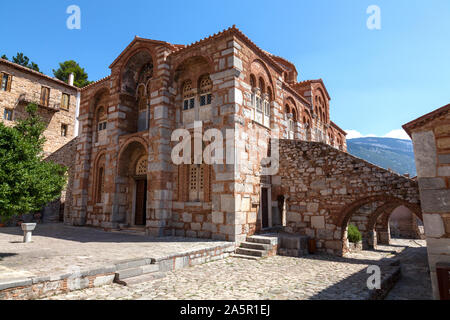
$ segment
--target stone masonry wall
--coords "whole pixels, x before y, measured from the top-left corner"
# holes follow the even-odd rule
[[[440,109],[442,110],[428,121],[417,125],[410,129],[413,141],[423,214],[425,231],[427,242],[429,262],[433,288],[433,292],[435,299],[439,299],[440,296],[436,272],[436,267],[437,263],[442,263],[450,265],[450,111],[450,105]]]
[[[39,102],[42,86],[50,87],[50,107],[55,109],[39,107],[38,112],[47,126],[44,136],[47,140],[44,146],[44,151],[47,156],[62,147],[74,138],[77,91],[76,87],[70,86],[59,81],[11,63],[7,63],[2,60],[0,63],[0,72],[12,75],[11,91],[0,91],[0,111],[1,121],[7,125],[14,126],[15,120],[22,119],[27,116],[25,109],[28,102]],[[62,109],[57,105],[61,103],[61,97],[62,93],[70,94],[69,106],[68,110]],[[13,110],[13,121],[8,121],[3,118],[5,108]],[[61,124],[68,125],[67,137],[61,136]],[[25,102],[20,102],[20,97],[25,94]]]
[[[389,203],[395,206],[405,205],[421,217],[417,183],[410,179],[385,170],[360,159],[321,143],[280,140],[280,169],[277,177],[273,178],[278,186],[274,188],[274,195],[284,195],[288,200],[285,231],[292,233],[300,233],[315,239],[319,250],[335,254],[343,254],[348,249],[346,245],[346,226],[354,214],[364,206],[375,203],[377,208],[382,208]],[[367,232],[373,230],[377,218],[383,211],[371,209],[368,213],[370,218],[364,221],[372,221],[366,228]]]

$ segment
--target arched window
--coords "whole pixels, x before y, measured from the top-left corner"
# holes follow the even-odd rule
[[[140,83],[138,87],[137,93],[138,109],[138,122],[137,124],[138,132],[143,131],[148,129],[148,122],[149,124],[148,117],[148,103],[146,91],[146,87],[144,83]]]
[[[96,171],[97,169],[96,175],[95,186],[94,199],[97,204],[103,203],[103,196],[105,189],[105,156],[103,155],[97,160]]]
[[[194,91],[192,87],[192,81],[188,80],[184,83],[182,91],[183,93],[183,110],[187,110],[194,109],[195,107],[195,95]]]
[[[212,89],[213,85],[211,80],[209,76],[204,76],[200,78],[199,84],[200,102],[200,106],[204,106],[209,105],[212,103]]]
[[[104,141],[106,139],[107,121],[107,114],[105,108],[102,106],[97,109],[96,118],[96,124],[97,122],[96,129],[97,131],[96,142]]]
[[[251,100],[252,114],[252,120],[265,126],[270,128],[270,121],[271,109],[270,104],[272,97],[272,91],[270,87],[265,88],[265,81],[261,76],[258,80],[258,84],[256,83],[256,79],[253,73],[250,77],[250,84],[252,88]]]
[[[98,183],[97,188],[96,203],[103,203],[104,182],[104,169],[105,168],[101,167],[98,172]]]
[[[147,100],[145,92],[145,87],[143,84],[139,86],[138,91],[137,97],[138,101],[138,107],[140,112],[142,111],[146,111],[147,107]]]

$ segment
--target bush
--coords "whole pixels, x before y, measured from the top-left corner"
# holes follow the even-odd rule
[[[359,230],[355,225],[351,224],[348,228],[348,240],[352,243],[358,243],[358,242],[362,241],[362,236]]]

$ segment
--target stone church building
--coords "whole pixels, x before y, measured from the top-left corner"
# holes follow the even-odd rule
[[[67,212],[66,221],[76,225],[89,225],[107,228],[145,228],[148,234],[157,236],[174,235],[231,240],[242,239],[245,235],[265,227],[276,226],[270,214],[277,202],[271,197],[270,177],[261,177],[261,160],[268,155],[270,138],[293,139],[323,142],[346,152],[346,133],[330,120],[330,97],[322,79],[297,82],[298,72],[291,62],[262,50],[236,28],[232,28],[190,45],[178,45],[136,37],[111,65],[111,75],[82,89],[80,113],[80,133],[77,148],[73,194],[73,207]],[[201,121],[203,132],[211,128],[236,130],[233,139],[237,156],[249,160],[245,170],[238,170],[237,166],[226,164],[212,164],[173,165],[171,150],[175,144],[171,139],[172,131],[182,128],[193,131],[195,121]]]
[[[367,246],[375,246],[377,240],[373,230],[377,230],[378,242],[389,242],[388,217],[396,207],[404,205],[421,218],[417,185],[413,180],[388,171],[347,154],[346,133],[330,120],[330,96],[322,79],[298,82],[298,71],[292,63],[261,49],[234,26],[224,31],[189,45],[179,45],[136,37],[110,66],[111,75],[82,89],[79,118],[80,126],[73,176],[72,203],[65,212],[65,223],[101,227],[107,229],[134,229],[155,236],[171,235],[243,242],[247,236],[265,230],[279,229],[289,233],[305,235],[316,240],[319,250],[339,255],[347,251],[346,231],[348,223],[356,219],[364,234]],[[216,128],[226,140],[220,147],[227,159],[223,162],[206,162],[196,152],[190,161],[175,164],[172,152],[181,141],[172,135],[180,129],[194,137],[193,149],[207,150],[210,145],[222,140],[207,134]],[[264,170],[275,165],[276,170],[269,174]]]

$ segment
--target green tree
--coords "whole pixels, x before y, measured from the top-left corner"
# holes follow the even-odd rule
[[[5,54],[4,53],[1,57],[2,59],[9,60]]]
[[[61,192],[66,183],[66,168],[52,162],[44,160],[43,151],[43,145],[45,141],[43,134],[46,127],[37,114],[37,106],[34,104],[29,104],[26,109],[29,115],[26,119],[19,121],[15,127],[8,127],[0,122],[0,216],[8,218],[15,215],[31,213],[37,211],[50,202],[60,197]]]
[[[40,72],[39,66],[35,63],[34,62],[30,62],[30,59],[22,53],[16,53],[18,54],[14,57],[12,59],[13,62],[20,65],[31,69],[36,71]]]
[[[53,70],[54,76],[58,79],[62,81],[67,82],[71,73],[75,74],[74,75],[74,85],[81,88],[92,83],[88,79],[88,75],[83,67],[82,69],[76,61],[71,60],[60,63],[59,62],[59,67],[57,70]]]

